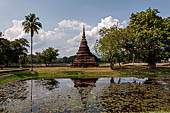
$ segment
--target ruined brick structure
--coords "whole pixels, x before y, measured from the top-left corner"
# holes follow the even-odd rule
[[[96,61],[96,57],[90,52],[86,39],[85,32],[85,28],[83,25],[83,33],[82,38],[79,49],[75,57],[74,56],[73,65],[72,63],[71,67],[98,67],[98,63]]]

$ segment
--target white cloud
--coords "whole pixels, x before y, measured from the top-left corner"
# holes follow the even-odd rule
[[[86,31],[86,37],[88,38],[86,38],[88,42],[89,47],[91,50],[91,52],[94,52],[93,48],[96,41],[97,40],[101,37],[100,36],[98,32],[100,32],[98,31],[104,27],[107,28],[113,27],[111,26],[115,25],[121,28],[123,28],[127,23],[128,22],[124,21],[120,23],[121,22],[117,19],[112,18],[114,17],[109,16],[103,19],[101,19],[101,20],[96,27],[94,27],[91,29]],[[67,40],[67,43],[70,45],[78,47],[79,44],[81,40],[82,32],[81,33],[71,39]],[[75,53],[75,50],[72,50],[72,53]]]
[[[123,20],[121,24],[124,26],[128,25],[127,24],[127,21],[125,19],[124,22]]]
[[[82,31],[78,34],[77,34],[73,31],[81,30],[82,30],[82,26],[83,24],[86,25],[86,35],[89,47],[93,53],[93,47],[95,43],[96,40],[100,38],[100,36],[98,32],[101,28],[105,27],[108,28],[114,25],[118,25],[119,27],[123,27],[128,23],[125,21],[120,22],[118,19],[115,19],[110,16],[105,18],[104,18],[96,25],[98,26],[93,27],[84,22],[82,22],[75,20],[64,20],[56,24],[56,27],[51,30],[48,30],[46,31],[42,29],[39,31],[39,34],[35,34],[33,41],[33,52],[41,51],[49,47],[59,48],[60,56],[66,56],[75,55],[79,47],[82,35]],[[6,38],[10,40],[12,40],[20,38],[26,38],[29,42],[30,40],[30,34],[26,34],[24,33],[22,24],[23,20],[13,20],[12,23],[12,27],[6,29],[4,33]],[[67,33],[67,31],[68,29],[64,30],[62,29],[65,28],[69,28],[69,30],[70,30],[74,32],[73,34]]]
[[[53,47],[58,48],[60,46],[64,46],[61,44],[57,42],[62,41],[60,40],[64,39],[65,33],[60,30],[59,28],[55,28],[52,30],[45,31],[42,29],[40,30],[38,36],[36,33],[35,36],[33,38],[33,46],[34,52],[38,51],[42,51],[42,50],[47,48],[49,47]],[[7,29],[6,29],[4,33],[6,38],[9,40],[13,40],[21,38],[26,38],[29,42],[30,40],[30,36],[29,34],[25,34],[24,30],[23,32],[23,28],[22,24],[23,20],[13,20],[12,23],[12,27]]]
[[[91,26],[86,23],[76,20],[63,20],[57,24],[60,26],[58,27],[63,28],[70,28],[74,30],[81,30],[84,24],[86,27],[86,29],[89,29],[93,26]]]
[[[44,49],[50,47],[57,47],[58,43],[56,42],[58,42],[64,38],[65,34],[65,33],[61,31],[57,28],[55,28],[55,29],[47,31],[41,30],[40,30],[38,35],[36,35],[36,37],[34,39],[34,48],[36,49],[40,48]]]
[[[104,27],[109,28],[114,25],[118,25],[119,24],[119,20],[118,19],[114,19],[110,16],[108,17],[107,17],[103,19],[102,18],[100,23],[98,23],[98,28],[100,29]]]
[[[23,20],[12,20],[12,24],[14,25],[10,28],[6,29],[4,33],[6,38],[10,39],[8,40],[13,40],[18,38],[22,38],[25,34],[23,30],[23,28],[22,24]]]

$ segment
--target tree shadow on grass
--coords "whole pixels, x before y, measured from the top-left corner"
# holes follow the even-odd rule
[[[28,79],[38,78],[38,73],[37,72],[33,73],[29,72],[17,72],[17,73],[6,75],[0,76],[0,85],[3,84],[10,82],[15,81],[21,80]]]
[[[20,78],[37,78],[38,76],[38,72],[21,72],[19,73],[15,73],[14,75]]]
[[[151,69],[149,68],[145,65],[135,66],[137,65],[132,66],[134,65],[129,65],[125,66],[120,67],[122,68],[117,68],[114,70],[118,70],[116,71],[121,72],[129,74],[130,72],[130,74],[139,75],[147,75],[145,74],[151,75],[155,75],[166,74],[170,74],[170,67],[158,67],[154,69]]]
[[[64,72],[65,74],[70,75],[81,75],[79,74],[83,75],[86,74],[84,72],[80,71],[68,71]]]

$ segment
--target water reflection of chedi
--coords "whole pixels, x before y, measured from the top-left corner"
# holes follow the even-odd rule
[[[86,78],[85,79],[83,78],[72,78],[72,80],[74,83],[74,87],[77,88],[78,91],[80,95],[80,98],[83,104],[86,105],[88,100],[88,96],[93,88],[93,87],[97,86],[95,84],[98,79],[99,78],[88,78],[90,79]]]

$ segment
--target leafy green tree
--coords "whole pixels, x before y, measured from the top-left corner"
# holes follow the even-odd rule
[[[156,62],[167,59],[169,57],[170,45],[170,17],[166,18],[163,18],[157,14],[160,12],[156,9],[150,9],[150,8],[145,11],[140,12],[136,13],[137,14],[132,13],[130,18],[130,22],[127,28],[130,30],[134,37],[133,36],[135,47],[139,50],[135,51],[137,56],[144,61],[147,62],[149,67],[151,68],[155,68],[156,66]]]
[[[119,62],[119,66],[121,61],[120,57],[122,56],[123,58],[124,50],[123,48],[122,50],[122,44],[120,43],[124,42],[122,40],[123,34],[122,29],[117,27],[118,26],[114,26],[108,29],[104,28],[99,31],[100,35],[101,35],[101,39],[98,41],[96,41],[96,43],[94,47],[95,50],[97,54],[101,56],[105,59],[107,59],[110,63],[110,68],[113,69],[114,69],[114,64],[116,61]]]
[[[62,58],[63,62],[64,63],[69,63],[69,58],[65,56]]]
[[[133,62],[133,63],[137,61],[139,61],[138,55],[137,54],[138,48],[136,46],[136,42],[137,44],[134,33],[132,33],[131,29],[130,29],[127,27],[123,29],[121,29],[121,35],[122,33],[121,38],[120,36],[122,43],[121,41],[121,45],[122,49],[126,50],[124,52],[124,56],[119,58],[122,59],[120,60],[127,62]]]
[[[39,31],[41,27],[42,29],[42,25],[39,21],[38,23],[39,18],[37,17],[36,16],[36,15],[31,13],[31,15],[30,13],[27,17],[26,15],[25,18],[26,20],[21,24],[25,27],[24,28],[25,33],[31,33],[31,71],[33,71],[33,67],[32,56],[32,52],[33,44],[32,46],[33,42],[33,39],[32,39],[34,35],[34,33],[37,33],[38,35],[38,29]]]
[[[19,55],[24,54],[26,57],[27,53],[27,47],[29,47],[28,42],[27,40],[23,38],[14,40],[15,41],[10,41],[6,39],[2,38],[0,38],[0,64],[3,64],[8,67],[9,65],[9,63],[18,63],[19,57]]]
[[[26,56],[28,52],[27,47],[29,47],[29,46],[28,42],[29,43],[25,38],[21,38],[19,39],[15,39],[15,40],[10,42],[10,46],[11,52],[12,55],[7,55],[11,58],[7,58],[12,62],[17,63],[19,60],[19,55],[25,55]]]
[[[9,44],[10,46],[10,41],[6,40],[8,39],[0,38],[0,64],[6,64],[8,67],[9,58],[11,54],[11,50]]]
[[[44,62],[46,65],[47,67],[47,64],[50,64],[54,58],[55,60],[59,54],[58,51],[58,49],[55,49],[51,47],[48,48],[42,52],[43,58],[44,58]]]

